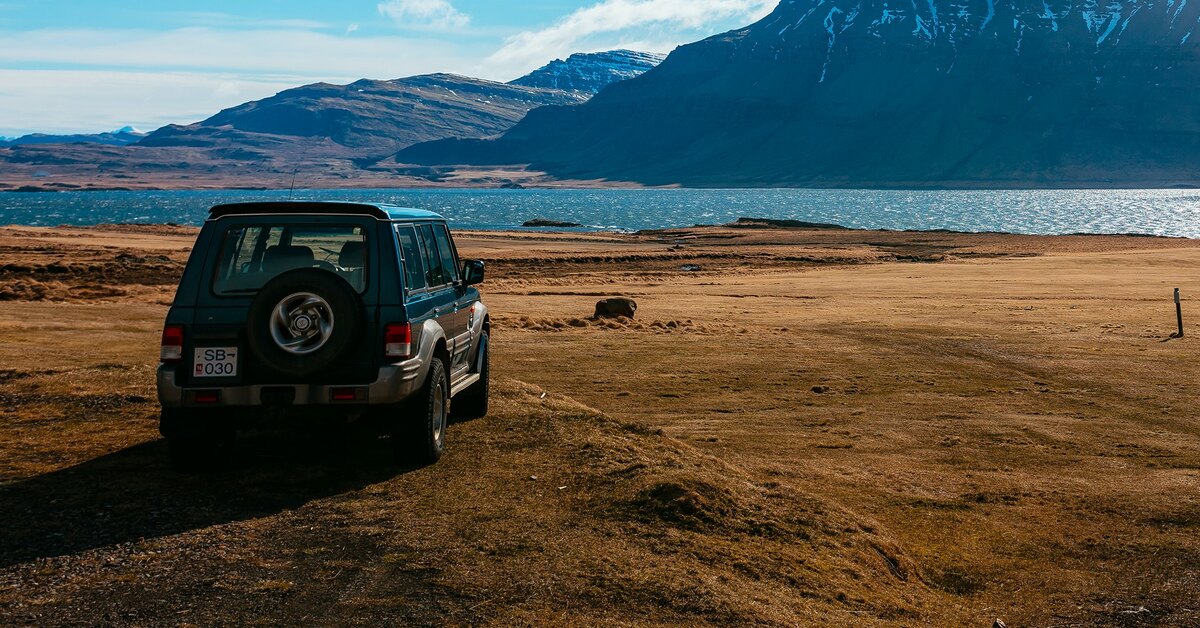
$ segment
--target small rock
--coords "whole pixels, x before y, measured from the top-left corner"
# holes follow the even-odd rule
[[[633,319],[638,306],[634,300],[629,298],[609,298],[597,302],[593,319],[625,317]]]
[[[685,264],[680,267],[680,270],[684,272],[699,272],[703,269],[700,265],[692,264]]]
[[[522,226],[529,228],[546,228],[550,227],[567,228],[574,228],[581,227],[582,224],[564,221],[552,220],[544,218],[535,218],[524,223]]]
[[[818,385],[811,388],[812,392],[818,394],[826,394],[829,390],[827,387]]]
[[[997,618],[994,622],[992,628],[1008,628],[1003,620]]]
[[[538,476],[534,475],[533,475],[528,478],[532,481],[536,481],[538,480]]]

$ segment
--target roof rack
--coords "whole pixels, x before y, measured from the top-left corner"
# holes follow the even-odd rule
[[[217,205],[210,210],[210,218],[215,219],[227,216],[265,214],[329,214],[366,215],[385,220],[445,219],[438,214],[424,210],[394,207],[390,205],[331,201],[326,202],[316,201],[269,201],[267,202],[248,202]]]
[[[282,202],[249,202],[218,205],[210,209],[210,218],[218,218],[234,215],[265,214],[292,214],[296,213],[368,215],[382,219],[389,219],[390,215],[379,206],[367,204],[342,202],[323,202],[286,201]]]

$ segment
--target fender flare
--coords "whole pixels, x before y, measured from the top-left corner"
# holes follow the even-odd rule
[[[418,347],[415,355],[420,359],[421,366],[417,381],[424,382],[429,373],[436,345],[440,341],[444,344],[449,344],[443,327],[434,319],[429,319],[420,324],[419,329]]]
[[[478,364],[480,343],[479,340],[482,336],[485,324],[490,331],[490,317],[488,309],[481,301],[475,303],[476,313],[471,330],[472,344],[469,354],[469,361],[472,365],[473,372],[477,372],[479,368]]]

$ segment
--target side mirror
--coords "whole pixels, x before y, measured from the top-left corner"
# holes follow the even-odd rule
[[[485,274],[485,262],[478,260],[468,260],[463,263],[463,270],[462,275],[464,279],[464,285],[468,286],[480,284],[484,282]]]

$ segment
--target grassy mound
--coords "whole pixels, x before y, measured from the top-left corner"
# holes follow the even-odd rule
[[[0,618],[18,623],[153,622],[162,617],[194,624],[303,623],[317,616],[330,623],[594,624],[599,623],[758,624],[920,622],[949,596],[925,585],[901,548],[867,522],[819,498],[794,492],[782,484],[757,485],[739,471],[652,430],[617,422],[601,413],[521,382],[496,381],[492,416],[451,427],[449,453],[439,466],[401,470],[386,464],[386,447],[369,436],[356,435],[337,446],[298,450],[275,439],[246,441],[232,469],[212,476],[179,476],[166,469],[161,443],[144,444],[45,474],[0,483],[0,515],[9,531],[22,530],[0,547]],[[0,380],[10,402],[19,405],[23,388],[52,386],[54,374]],[[119,421],[122,414],[107,406],[100,415],[81,404],[56,405],[98,421]],[[4,455],[42,456],[54,443],[25,443],[23,452],[3,451]]]

